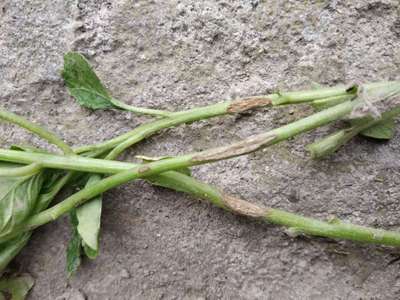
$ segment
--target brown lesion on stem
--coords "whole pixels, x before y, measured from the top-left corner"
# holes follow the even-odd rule
[[[265,216],[267,214],[268,210],[267,208],[256,205],[244,200],[235,197],[227,194],[222,193],[221,198],[223,204],[225,208],[234,213],[245,216],[250,217],[257,218],[261,218]]]
[[[233,144],[228,146],[219,147],[214,149],[207,150],[199,153],[193,156],[192,162],[208,162],[221,160],[246,154],[253,152],[267,146],[271,144],[276,137],[277,136],[266,133],[252,136],[242,141]]]
[[[264,97],[253,97],[251,98],[247,98],[236,100],[233,101],[229,106],[227,110],[228,113],[240,113],[249,110],[261,107],[266,106],[272,105],[272,100],[268,98]]]
[[[146,166],[141,166],[138,170],[137,172],[140,174],[150,171],[151,169],[150,167],[145,165]]]

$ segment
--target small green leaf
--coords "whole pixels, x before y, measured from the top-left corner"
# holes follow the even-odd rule
[[[391,139],[394,135],[395,129],[395,124],[396,126],[394,119],[389,119],[381,122],[375,125],[364,130],[360,133],[360,135],[376,139],[380,139],[387,140]]]
[[[102,203],[102,196],[101,194],[96,197],[92,199],[76,209],[78,222],[77,229],[79,234],[82,239],[85,253],[89,258],[93,259],[97,257],[99,250],[99,238],[101,221]],[[88,187],[94,184],[102,179],[101,175],[96,174],[90,175],[90,177],[86,185]]]
[[[82,106],[92,109],[105,109],[114,108],[129,111],[140,114],[146,114],[161,117],[170,117],[170,112],[147,108],[135,107],[124,103],[112,97],[108,90],[102,83],[86,59],[81,54],[74,52],[70,52],[64,55],[64,67],[62,71],[62,76],[69,92],[78,102]]]
[[[74,210],[70,212],[70,218],[72,230],[72,236],[68,245],[67,250],[67,264],[66,262],[67,273],[68,277],[70,277],[74,274],[75,274],[79,267],[81,263],[81,239],[78,232],[76,228],[78,224],[78,223],[75,210]]]
[[[91,109],[102,109],[113,108],[112,98],[106,88],[101,82],[83,55],[75,52],[70,52],[64,55],[64,68],[62,72],[62,76],[64,80],[69,92],[79,103],[81,105]]]
[[[33,278],[30,275],[27,274],[16,277],[4,278],[0,279],[0,292],[7,293],[7,294],[11,295],[11,300],[24,300],[26,297],[28,293],[33,286],[34,282]],[[3,297],[5,297],[4,294]],[[1,297],[1,293],[0,294]]]

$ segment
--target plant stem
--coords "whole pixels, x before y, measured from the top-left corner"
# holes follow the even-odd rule
[[[215,104],[204,107],[196,108],[185,111],[172,113],[168,118],[157,120],[140,126],[128,132],[110,140],[98,144],[79,147],[75,149],[75,153],[79,154],[84,152],[93,151],[106,151],[112,149],[117,146],[118,147],[111,156],[121,153],[125,149],[127,144],[131,145],[146,138],[147,137],[163,129],[173,127],[182,124],[206,119],[231,113],[236,113],[229,110],[235,102],[233,101],[226,102]],[[252,102],[244,109],[242,111],[259,107],[270,105],[271,101],[267,98],[262,97],[256,102]],[[122,143],[129,140],[126,144],[119,146]],[[243,103],[249,99],[243,99]]]
[[[333,153],[350,140],[364,130],[371,127],[397,116],[400,114],[400,108],[398,107],[382,114],[381,118],[377,119],[370,117],[363,118],[362,120],[358,120],[358,124],[352,126],[348,128],[340,130],[330,135],[307,146],[307,150],[310,152],[312,159],[317,159],[322,158]]]
[[[208,201],[217,206],[233,213],[253,218],[260,219],[267,222],[288,227],[293,232],[300,234],[306,234],[323,237],[345,239],[354,241],[379,244],[391,246],[400,246],[400,233],[371,228],[350,224],[334,219],[328,222],[321,221],[311,218],[301,216],[281,210],[259,206],[251,203],[228,195],[207,184],[200,182],[193,178],[184,174],[177,172],[167,172],[156,176],[167,176],[175,181],[180,183],[181,190]],[[159,181],[159,178],[154,179]]]
[[[63,141],[57,136],[43,128],[13,113],[5,111],[0,109],[0,118],[8,122],[16,124],[23,128],[24,128],[33,133],[46,140],[50,143],[55,145],[59,148],[66,154],[74,154],[73,150]]]
[[[41,171],[41,167],[42,168],[40,164],[33,163],[27,166],[19,167],[1,168],[0,171],[0,177],[15,177],[30,176],[35,174]]]
[[[330,87],[312,90],[289,92],[275,94],[271,97],[273,106],[278,105],[296,104],[317,101],[325,99],[334,100],[338,100],[342,97],[351,97],[357,95],[358,85],[351,85],[349,86],[342,86]],[[373,93],[382,92],[385,94],[389,94],[389,91],[397,90],[399,86],[400,81],[390,81],[388,82],[378,82],[363,84],[362,87],[366,90]],[[339,98],[332,98],[337,97]]]
[[[400,233],[377,229],[341,222],[335,219],[329,222],[324,222],[314,219],[301,216],[281,210],[258,206],[248,202],[225,194],[210,186],[182,173],[171,171],[153,176],[152,179],[158,181],[163,178],[169,180],[179,183],[180,190],[206,200],[219,207],[234,213],[248,217],[255,218],[271,223],[288,227],[293,232],[300,234],[306,234],[323,237],[344,239],[361,242],[379,244],[390,246],[400,246]],[[58,214],[52,214],[48,210],[40,214],[35,216],[17,230],[18,232],[27,231],[57,218]],[[78,198],[86,195],[87,199],[93,197],[93,187],[89,190],[86,189],[70,197]],[[103,180],[103,192],[112,182],[105,184]]]
[[[113,98],[109,100],[111,101],[111,103],[115,105],[115,106],[124,110],[125,110],[136,113],[141,114],[156,116],[161,117],[170,117],[172,113],[167,111],[153,109],[138,107],[132,106],[125,103],[117,99]]]

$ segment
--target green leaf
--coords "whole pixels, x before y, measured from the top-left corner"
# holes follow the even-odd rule
[[[364,130],[360,133],[360,135],[376,139],[380,139],[387,140],[391,139],[394,135],[395,129],[395,120],[393,119],[389,119],[381,122],[375,125]]]
[[[64,171],[54,170],[43,170],[41,173],[45,178],[42,186],[40,192],[35,209],[34,213],[37,213],[44,209],[46,209],[50,203],[55,197],[61,189],[68,181]],[[45,150],[27,145],[11,145],[10,149],[20,151],[30,152],[37,153],[50,153]],[[19,167],[19,165],[14,165],[15,167]]]
[[[76,211],[74,210],[70,212],[70,219],[72,226],[72,236],[67,248],[67,258],[66,269],[68,277],[70,277],[74,274],[75,274],[79,267],[81,263],[81,239],[78,232],[76,228],[78,224],[78,221],[76,215]]]
[[[77,208],[76,212],[78,221],[77,230],[81,238],[85,253],[89,258],[93,259],[97,257],[99,250],[99,238],[101,221],[102,203],[102,196],[101,194],[87,202],[81,206]],[[94,184],[103,178],[98,174],[94,174],[90,176],[90,177],[86,185],[88,187]]]
[[[105,86],[101,82],[83,55],[75,52],[70,52],[64,55],[64,68],[62,72],[62,76],[64,80],[69,92],[79,103],[81,105],[91,109],[102,109],[113,108],[112,98]]]
[[[11,231],[14,227],[22,222],[31,214],[35,207],[45,178],[44,172],[41,172],[35,175],[27,177],[0,177],[0,233],[3,233],[7,231]],[[0,167],[5,167],[9,168],[11,164],[0,164]],[[19,165],[13,165],[16,167]]]
[[[11,300],[21,300],[25,299],[28,293],[33,286],[34,282],[33,278],[30,275],[26,274],[18,277],[16,277],[4,278],[0,279],[0,292],[6,293],[11,295]],[[3,297],[5,297],[4,294]]]
[[[32,176],[16,177],[0,177],[0,234],[6,234],[12,232],[13,228],[23,222],[32,215],[45,209],[63,185],[59,184],[62,172],[51,170],[44,170],[39,173]],[[9,263],[22,249],[26,244],[31,236],[31,232],[27,232],[0,244],[0,272],[6,268]],[[22,151],[37,152],[37,148],[29,147],[14,146],[13,149]],[[0,168],[14,168],[21,167],[21,165],[3,162],[0,162]]]
[[[135,113],[151,115],[161,117],[170,117],[170,112],[147,108],[135,107],[124,103],[112,97],[108,90],[102,83],[86,59],[81,54],[74,52],[70,52],[64,55],[64,68],[62,71],[62,76],[69,92],[78,102],[82,106],[92,109],[104,109],[115,108],[130,111]]]

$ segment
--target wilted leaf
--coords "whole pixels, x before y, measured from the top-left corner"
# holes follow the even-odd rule
[[[11,231],[15,225],[19,224],[27,218],[32,212],[35,206],[43,184],[45,176],[43,172],[41,172],[35,175],[27,177],[0,177],[0,232]],[[0,167],[7,168],[11,166],[17,167],[20,165],[12,165],[2,163]]]
[[[92,199],[76,209],[77,221],[78,221],[77,230],[79,234],[82,239],[82,243],[86,254],[89,258],[93,259],[97,257],[99,249],[99,237],[101,221],[102,203],[102,196],[101,194],[96,197]],[[90,177],[86,185],[88,187],[94,184],[102,179],[101,175],[96,174],[90,175]]]
[[[0,292],[6,293],[10,295],[11,295],[11,300],[24,300],[30,290],[33,286],[34,282],[33,278],[30,275],[26,274],[18,277],[4,278],[0,279]]]
[[[387,140],[391,139],[394,135],[395,129],[395,124],[396,126],[394,119],[388,119],[378,124],[366,129],[359,134],[361,135],[376,139],[382,139]]]

